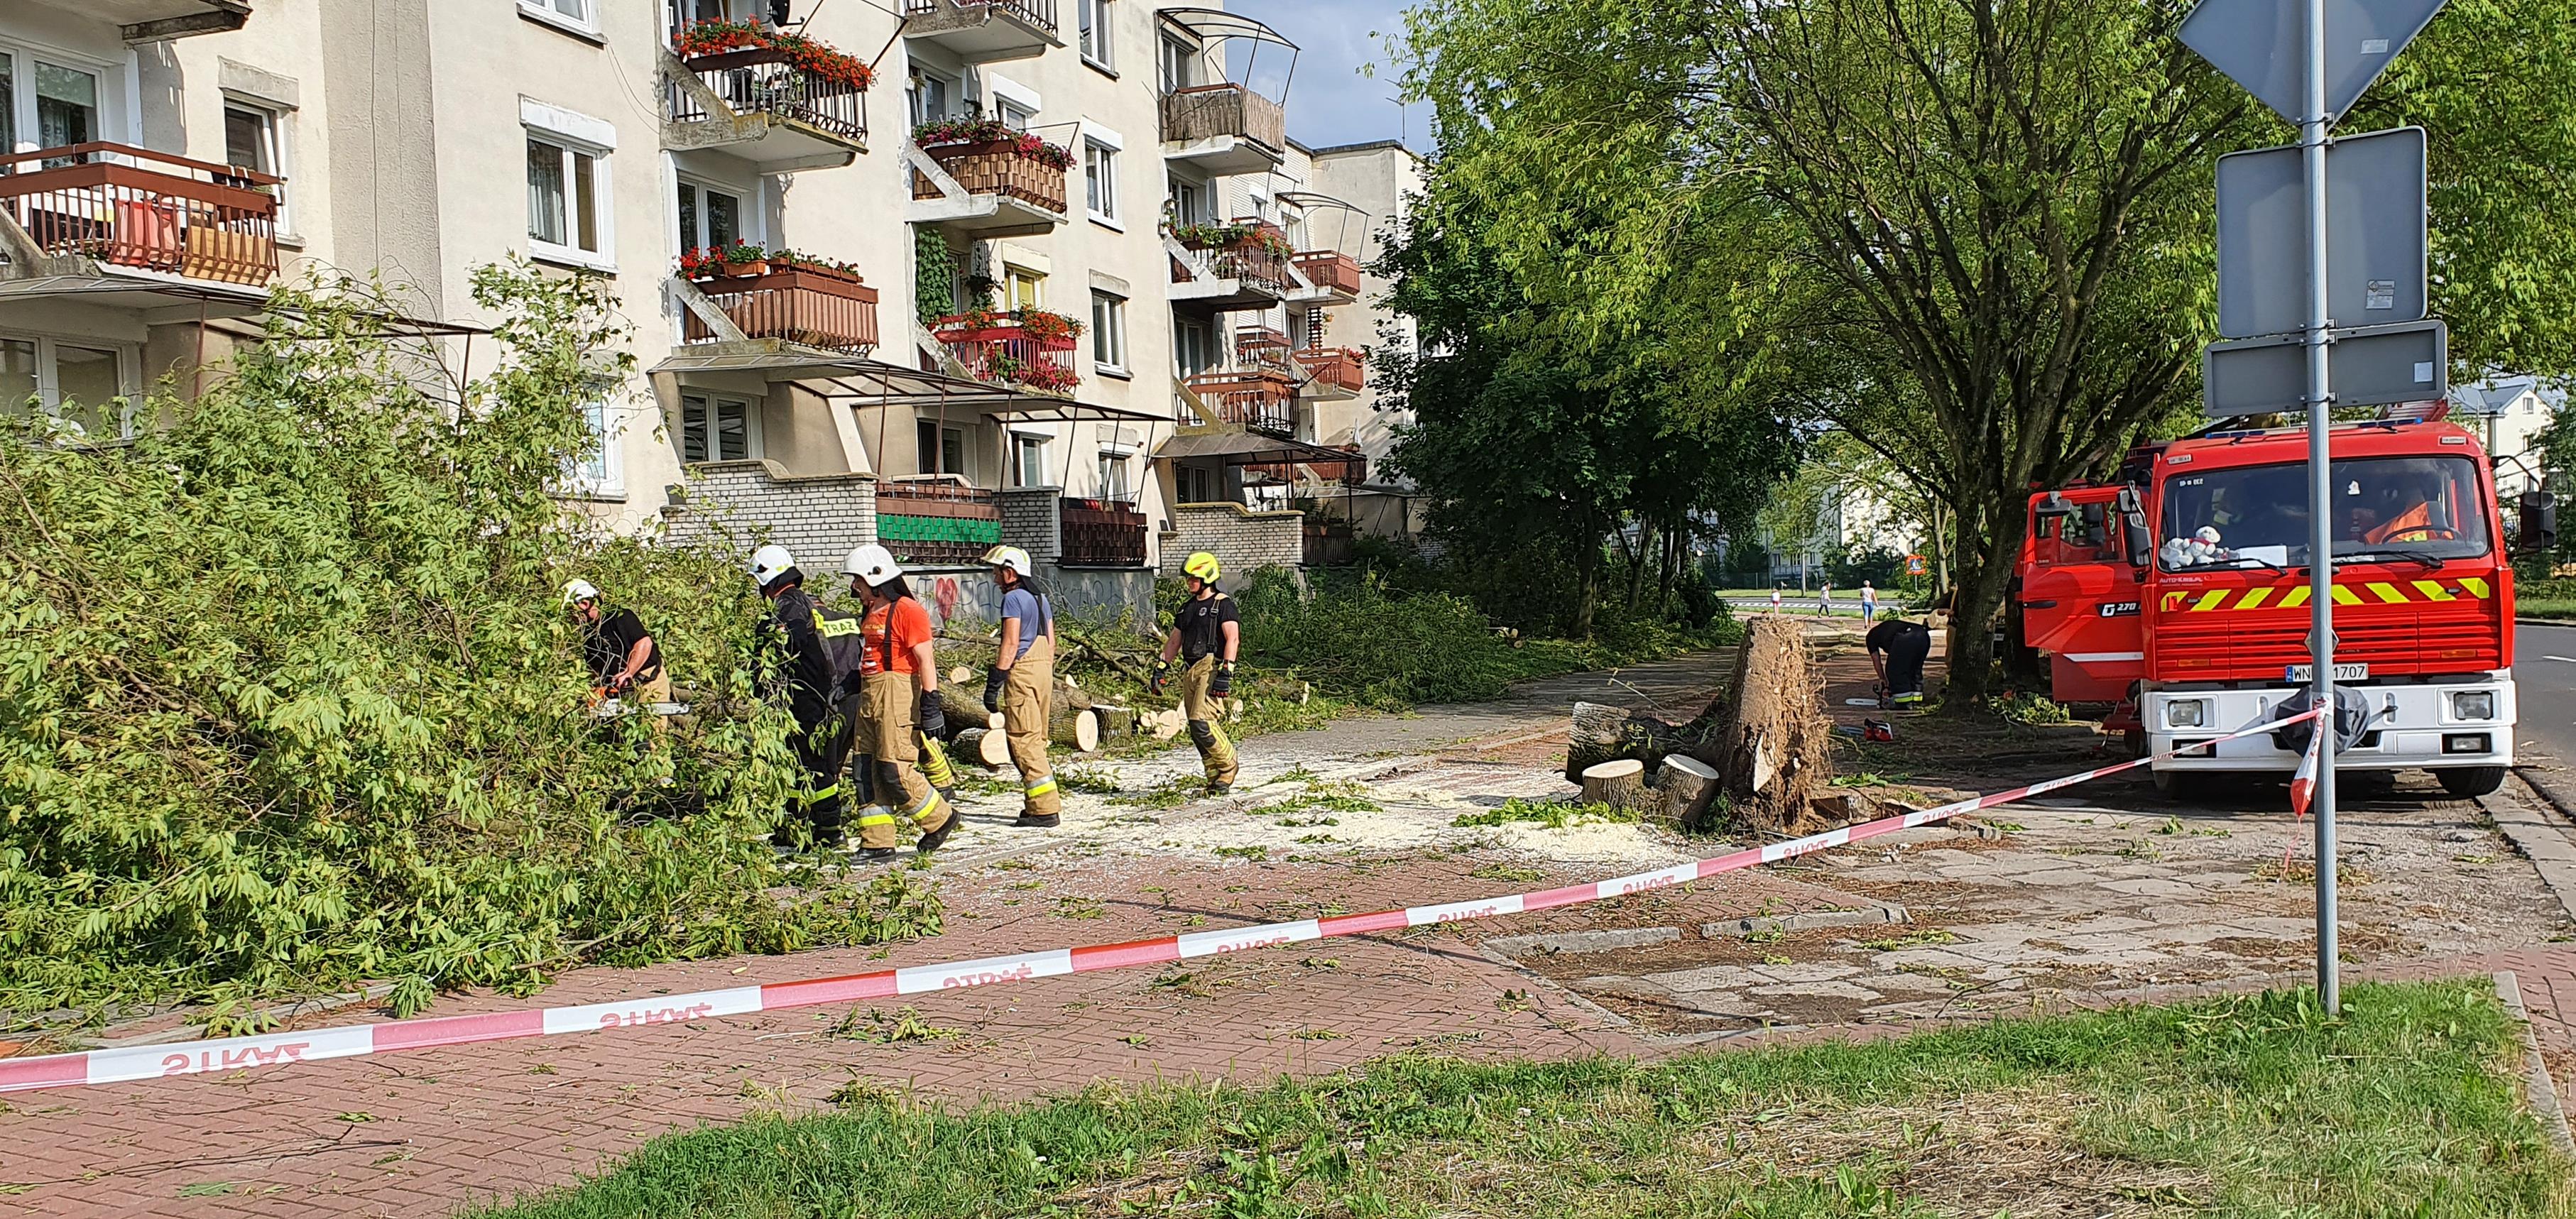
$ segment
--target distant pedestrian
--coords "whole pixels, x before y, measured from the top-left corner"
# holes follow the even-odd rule
[[[1821,583],[1818,598],[1817,612],[1819,616],[1831,615],[1832,609],[1832,587],[1829,581]]]
[[[1877,595],[1872,582],[1865,580],[1860,591],[1864,622],[1876,621],[1877,613]]]
[[[1781,610],[1783,602],[1783,593],[1784,585],[1776,581],[1770,597],[1772,610],[1776,613]]]

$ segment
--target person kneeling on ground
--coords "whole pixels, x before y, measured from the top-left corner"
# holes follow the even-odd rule
[[[1924,624],[1907,619],[1891,618],[1872,627],[1866,636],[1865,644],[1877,673],[1883,704],[1901,708],[1919,708],[1923,702],[1923,670],[1931,645],[1931,631]]]
[[[923,742],[945,735],[944,711],[938,698],[933,628],[926,607],[912,595],[890,552],[879,544],[864,544],[852,550],[843,568],[867,609],[863,627],[861,765],[872,778],[876,800],[858,818],[863,854],[872,860],[892,857],[896,844],[895,816],[887,801],[900,797],[906,813],[922,832],[915,850],[926,855],[941,846],[959,825],[959,813],[919,769]]]
[[[1050,704],[1056,644],[1051,598],[1032,576],[1032,561],[1024,549],[996,545],[983,556],[1003,592],[1001,608],[1002,625],[996,662],[988,671],[983,701],[986,710],[1003,714],[1010,757],[1023,777],[1024,807],[1015,825],[1050,829],[1060,823],[1061,799],[1048,756]]]
[[[631,608],[605,612],[600,591],[586,580],[574,578],[563,589],[563,602],[583,628],[583,655],[593,674],[593,687],[605,698],[621,698],[632,692],[646,705],[670,701],[670,685],[656,641]]]
[[[1148,683],[1152,693],[1161,694],[1175,656],[1183,659],[1182,699],[1190,737],[1201,755],[1209,794],[1226,795],[1238,775],[1236,753],[1220,725],[1231,686],[1240,643],[1240,613],[1233,599],[1216,590],[1221,568],[1214,555],[1201,551],[1186,558],[1183,575],[1191,596],[1179,611]]]

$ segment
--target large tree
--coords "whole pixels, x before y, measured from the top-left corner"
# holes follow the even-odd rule
[[[1539,216],[1570,206],[1607,217],[1583,267],[1533,277],[1588,329],[1615,333],[1669,313],[1655,286],[1683,279],[1728,309],[1697,308],[1711,362],[1779,370],[1779,408],[1841,426],[1948,507],[1960,621],[1991,623],[2002,606],[2019,542],[2022,501],[2032,486],[2106,473],[2137,440],[2187,413],[2196,395],[2197,350],[2212,330],[2211,165],[2219,152],[2281,141],[2287,130],[2172,38],[2186,4],[2164,0],[1431,0],[1410,13],[1411,83],[1478,152],[1441,167],[1493,214],[1508,265],[1563,266]],[[2559,182],[2576,164],[2576,20],[2559,0],[2458,0],[2346,128],[2421,117],[2434,126],[2438,301],[2455,322],[2455,354],[2468,366],[2576,369],[2576,253]],[[1972,703],[1986,690],[1993,655],[1986,630],[1952,633],[1951,688]]]

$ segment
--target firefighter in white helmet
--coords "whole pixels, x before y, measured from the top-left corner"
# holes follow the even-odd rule
[[[1187,557],[1182,570],[1191,596],[1181,607],[1149,680],[1150,690],[1160,695],[1176,656],[1183,662],[1182,698],[1189,734],[1201,756],[1209,794],[1227,794],[1238,775],[1237,755],[1221,726],[1224,707],[1230,693],[1240,642],[1240,614],[1235,602],[1216,588],[1221,569],[1214,555],[1201,551]]]
[[[959,813],[919,768],[924,737],[934,741],[944,735],[944,715],[938,696],[933,627],[927,609],[913,597],[890,551],[879,544],[864,544],[852,550],[842,569],[867,608],[862,629],[860,747],[870,771],[875,800],[858,817],[862,846],[872,857],[896,846],[895,810],[889,803],[900,799],[902,812],[921,830],[916,850],[924,855],[940,847],[959,825]]]
[[[631,608],[605,609],[601,591],[585,579],[570,580],[562,591],[562,603],[582,629],[584,657],[593,674],[593,687],[601,698],[633,697],[647,704],[670,702],[670,681],[655,639]],[[649,721],[658,728],[661,721],[656,717]]]
[[[841,777],[847,765],[850,737],[845,720],[835,715],[843,675],[832,659],[831,638],[853,636],[855,624],[828,621],[802,587],[803,574],[785,547],[767,544],[754,553],[749,571],[772,606],[772,623],[783,639],[788,658],[786,690],[797,731],[792,743],[806,778],[790,820],[803,820],[802,830],[785,820],[772,834],[772,845],[785,852],[810,846],[821,850],[844,851],[849,849],[843,824],[844,796]]]
[[[1060,824],[1061,798],[1048,756],[1050,703],[1056,650],[1055,624],[1049,592],[1035,580],[1031,558],[1023,548],[996,545],[983,556],[1002,592],[999,648],[995,664],[988,670],[983,701],[987,710],[1003,713],[1010,754],[1023,779],[1024,807],[1015,825],[1048,829]]]

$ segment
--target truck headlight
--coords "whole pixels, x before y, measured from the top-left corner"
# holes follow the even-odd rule
[[[2496,706],[2495,695],[2493,691],[2462,691],[2451,694],[2452,709],[2454,717],[2461,720],[2489,720],[2494,718]]]
[[[2204,726],[2206,704],[2204,700],[2185,699],[2169,701],[2166,705],[2165,719],[2168,728],[2198,728]]]

